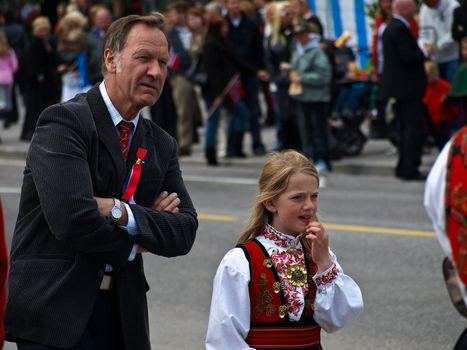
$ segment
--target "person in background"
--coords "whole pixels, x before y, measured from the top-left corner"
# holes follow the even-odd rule
[[[227,36],[230,46],[237,57],[255,68],[255,70],[264,70],[265,67],[261,33],[254,20],[250,18],[241,11],[241,1],[237,0],[226,0],[227,15],[225,16],[229,24],[228,36]],[[248,109],[250,115],[247,126],[250,132],[252,140],[252,153],[255,155],[264,155],[266,150],[262,140],[260,119],[261,113],[258,97],[260,89],[260,83],[256,75],[241,73],[241,82],[245,92],[243,99]],[[240,144],[243,141],[239,140]]]
[[[60,101],[66,101],[73,97],[78,93],[87,91],[90,86],[88,75],[88,50],[86,38],[86,30],[88,22],[87,18],[80,11],[73,11],[66,14],[60,21],[60,31],[57,50],[56,49],[57,63],[57,70],[61,77],[61,96]]]
[[[385,114],[386,107],[388,100],[382,99],[379,93],[379,84],[380,84],[383,71],[384,62],[383,61],[383,51],[382,36],[387,26],[390,22],[392,18],[392,4],[393,0],[379,0],[379,6],[377,14],[374,21],[374,26],[371,49],[371,61],[373,66],[374,72],[373,78],[376,83],[375,87],[378,91],[377,107],[376,114],[372,116],[370,133],[372,138],[385,138],[387,135],[386,115]],[[410,28],[415,38],[418,38],[418,25],[414,17],[413,19],[409,21]]]
[[[158,100],[154,105],[150,106],[151,120],[155,123],[165,131],[176,140],[178,136],[177,133],[177,122],[178,118],[177,111],[174,101],[172,87],[169,82],[170,78],[170,71],[169,69],[167,80],[168,81],[164,84],[162,92]],[[169,16],[165,16],[166,20],[164,24],[164,32],[167,36],[174,24],[170,22],[170,14]]]
[[[276,103],[269,82],[261,82],[261,93],[264,97],[264,103],[266,117],[264,121],[263,125],[276,125],[277,119],[278,117],[276,111],[275,105]],[[252,17],[258,27],[260,32],[263,45],[269,34],[266,22],[266,10],[270,3],[273,3],[266,0],[252,0],[252,4],[254,7],[254,14]]]
[[[451,33],[452,33],[452,37],[459,45],[460,50],[460,45],[461,41],[467,34],[467,2],[464,0],[459,0],[460,6],[455,8],[453,14],[453,19]],[[459,56],[462,62],[462,56],[459,50]]]
[[[26,113],[20,139],[24,141],[30,141],[33,135],[39,115],[44,109],[60,100],[60,89],[59,78],[57,72],[57,66],[56,55],[57,43],[56,38],[51,35],[51,24],[48,18],[44,16],[39,16],[33,21],[32,25],[33,35],[30,41],[26,56],[30,60],[35,63],[28,65],[27,74],[28,82],[30,89],[26,103]]]
[[[194,130],[195,120],[200,119],[201,113],[193,83],[188,80],[187,73],[191,65],[192,61],[190,54],[191,44],[191,33],[187,25],[187,15],[191,5],[185,1],[176,1],[168,5],[167,9],[173,19],[174,26],[168,34],[174,59],[178,63],[171,66],[170,81],[172,87],[173,97],[177,111],[177,130],[180,155],[185,156],[190,155],[192,150],[192,145],[194,141]]]
[[[217,132],[221,116],[220,109],[225,108],[228,117],[227,136],[227,157],[244,157],[242,140],[249,118],[249,110],[241,96],[243,92],[240,80],[235,78],[235,74],[244,73],[254,75],[263,80],[269,80],[269,75],[266,71],[258,70],[253,66],[239,58],[231,48],[227,39],[228,23],[225,18],[220,15],[212,14],[208,19],[206,38],[202,51],[202,64],[205,68],[207,75],[207,82],[201,91],[209,113],[206,125],[205,142],[205,154],[208,165],[217,166]]]
[[[93,5],[90,10],[90,17],[91,27],[87,35],[86,42],[87,40],[87,70],[89,83],[93,85],[101,81],[102,77],[101,69],[103,57],[103,46],[105,34],[113,20],[110,10],[105,5]]]
[[[425,57],[410,29],[410,22],[415,16],[417,9],[413,0],[393,0],[393,16],[383,34],[383,54],[384,64],[381,82],[381,98],[388,100],[392,98],[396,99],[395,112],[400,125],[398,129],[399,137],[399,155],[395,172],[395,176],[403,180],[424,180],[424,175],[419,172],[419,167],[421,163],[422,149],[424,144],[426,131],[425,123],[426,113],[426,108],[423,102],[427,81],[424,65]]]
[[[14,93],[13,89],[14,85],[14,75],[18,69],[18,61],[14,50],[10,47],[5,33],[0,31],[0,119],[8,119],[13,108],[12,103]],[[1,144],[1,137],[0,142]]]
[[[467,318],[467,208],[465,195],[467,191],[467,126],[464,126],[448,141],[438,156],[428,175],[426,183],[423,203],[427,213],[432,222],[439,243],[443,252],[446,257],[443,263],[443,271],[449,293],[455,306],[463,316]],[[467,348],[467,327],[457,341],[454,350],[463,350]]]
[[[258,178],[259,190],[249,224],[239,238],[238,245],[227,253],[220,263],[214,278],[211,306],[206,341],[206,350],[231,349],[322,349],[320,338],[321,328],[330,333],[346,326],[363,311],[363,299],[360,289],[353,279],[345,274],[336,257],[329,247],[329,234],[318,218],[318,196],[320,179],[317,171],[307,157],[295,151],[290,150],[269,155]]]
[[[147,16],[126,16],[117,20],[109,27],[104,44],[103,82],[94,86],[86,93],[76,95],[72,100],[49,107],[41,115],[27,155],[18,215],[11,246],[7,307],[5,315],[5,328],[8,340],[16,342],[19,350],[54,350],[58,348],[76,350],[151,350],[146,292],[149,287],[145,277],[142,253],[148,252],[167,257],[186,255],[193,245],[198,224],[197,215],[181,175],[176,141],[159,127],[141,116],[141,110],[157,101],[165,83],[170,46],[164,32],[164,16],[156,14]]]
[[[427,107],[428,117],[427,119],[429,132],[433,138],[439,150],[443,148],[444,144],[448,141],[451,136],[451,127],[459,112],[455,103],[452,99],[448,98],[448,93],[452,85],[445,80],[440,78],[437,64],[429,60],[425,62],[425,67],[428,83],[423,101]]]
[[[291,67],[287,67],[291,84],[288,94],[297,102],[299,131],[303,152],[315,165],[321,176],[332,170],[330,159],[329,133],[327,117],[328,105],[330,99],[331,65],[324,51],[320,46],[320,38],[317,27],[312,23],[303,20],[294,25],[293,31],[297,46],[292,56]],[[293,90],[294,84],[297,90]]]
[[[281,67],[289,67],[294,44],[293,29],[294,12],[292,7],[288,1],[278,1],[269,4],[267,10],[270,26],[271,33],[265,39],[265,62],[267,71],[271,74],[271,89],[275,98],[276,106],[277,150],[291,149],[300,150],[301,146],[300,141],[296,118],[296,104],[294,100],[290,98],[288,92],[290,84],[288,74]]]
[[[206,31],[206,18],[204,9],[201,7],[193,7],[188,10],[187,17],[187,25],[191,33],[191,39],[190,50],[191,62],[190,73],[187,73],[188,79],[195,85],[199,86],[205,83],[206,74],[204,68],[201,64],[202,46],[203,48]],[[201,111],[195,117],[193,129],[193,143],[199,143],[198,127],[202,127],[203,123]],[[202,75],[201,79],[196,79],[195,76],[197,73]]]
[[[437,63],[441,78],[450,82],[451,84],[458,64],[459,52],[458,43],[454,40],[452,35],[453,17],[454,10],[459,6],[458,0],[424,0],[420,8],[419,17],[419,24],[420,28],[419,35],[419,45],[430,58]]]
[[[16,97],[17,86],[19,88],[19,92],[23,103],[26,103],[29,90],[27,79],[27,66],[26,53],[28,45],[28,35],[23,25],[15,21],[14,14],[9,5],[5,5],[5,7],[0,9],[0,31],[5,33],[10,47],[14,50],[18,61],[18,69],[15,73],[13,91],[11,102],[12,110],[9,112],[4,120],[4,127],[8,128],[19,120],[19,110]]]
[[[317,32],[324,40],[324,32],[322,24],[318,16],[311,11],[308,4],[307,0],[290,0],[289,2],[295,15],[295,23],[296,23],[304,19],[304,20],[314,24],[317,28]]]
[[[466,125],[467,125],[467,36],[462,38],[460,42],[461,59],[460,64],[457,69],[454,78],[451,88],[448,93],[449,98],[453,99],[458,106],[459,110],[458,116],[453,122],[451,126],[451,131],[455,131]]]
[[[88,73],[88,57],[86,36],[86,32],[81,28],[75,28],[65,34],[61,35],[60,42],[60,51],[62,62],[58,65],[57,69],[61,76],[61,102],[67,101],[79,93],[86,92],[91,86]]]

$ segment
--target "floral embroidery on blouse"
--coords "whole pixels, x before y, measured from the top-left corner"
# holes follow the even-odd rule
[[[339,273],[339,271],[335,263],[333,263],[332,267],[329,272],[323,275],[316,278],[315,280],[317,285],[320,286],[324,286],[332,283],[337,277]]]
[[[278,274],[284,296],[287,301],[287,307],[290,319],[299,320],[304,307],[304,299],[308,292],[308,284],[306,283],[302,286],[295,286],[289,282],[289,280],[287,276],[289,267],[296,265],[305,266],[305,262],[303,249],[299,240],[300,237],[295,238],[284,234],[278,231],[271,226],[267,224],[263,234],[265,238],[272,241],[278,248],[275,252],[271,254],[271,258]],[[296,247],[294,254],[290,253],[287,249]]]

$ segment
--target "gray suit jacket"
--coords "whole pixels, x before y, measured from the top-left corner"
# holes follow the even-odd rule
[[[154,254],[170,257],[187,254],[193,245],[197,227],[197,215],[182,179],[178,161],[176,141],[152,122],[141,118],[135,131],[127,162],[123,158],[117,133],[97,85],[86,94],[79,95],[70,101],[50,107],[41,114],[28,154],[22,188],[19,212],[12,243],[5,325],[8,339],[20,338],[56,347],[68,348],[74,345],[82,335],[92,311],[106,264],[113,264],[120,304],[120,310],[127,349],[150,350],[146,293],[148,286],[144,275],[142,258],[139,253],[134,261],[127,262],[133,243],[138,243]],[[133,237],[100,214],[93,196],[106,197],[121,197],[124,180],[135,159],[137,147],[147,148],[147,155],[142,167],[141,179],[134,197],[137,204],[131,206],[140,233]],[[152,201],[163,190],[177,193],[181,201],[179,214],[150,210]]]

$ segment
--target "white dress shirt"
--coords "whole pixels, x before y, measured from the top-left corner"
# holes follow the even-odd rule
[[[104,81],[100,83],[99,88],[105,104],[111,116],[112,121],[115,126],[116,133],[119,134],[117,126],[120,122],[124,120],[120,114],[111,101],[106,90]],[[125,206],[127,213],[128,221],[126,226],[118,226],[126,231],[132,236],[136,235],[138,231],[134,215],[132,211],[130,206],[124,202],[120,202]],[[135,118],[130,121],[134,126],[130,135],[129,140],[129,148],[134,134],[140,117],[140,113],[138,113]],[[134,243],[132,250],[128,259],[128,261],[133,261],[137,253],[138,245]],[[106,267],[106,272],[112,271],[112,267],[108,264]],[[134,203],[133,197],[131,200]]]

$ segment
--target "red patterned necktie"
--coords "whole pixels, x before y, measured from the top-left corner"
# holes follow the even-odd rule
[[[120,136],[119,137],[122,151],[124,159],[126,160],[127,158],[129,146],[129,141],[131,132],[134,125],[131,122],[121,121],[117,126],[120,132]]]

